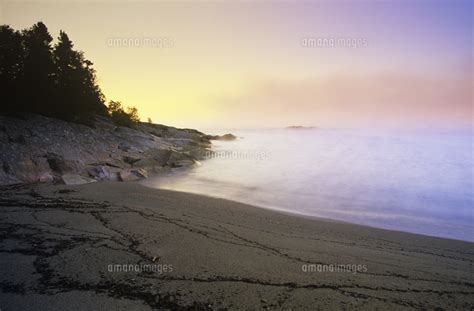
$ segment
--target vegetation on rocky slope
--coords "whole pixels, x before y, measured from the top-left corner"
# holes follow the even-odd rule
[[[93,126],[97,116],[109,117],[118,125],[130,127],[140,121],[137,109],[133,107],[123,108],[121,103],[116,101],[110,101],[109,105],[105,106],[106,99],[97,82],[96,73],[90,60],[86,59],[83,52],[75,50],[72,42],[64,31],[60,31],[57,42],[53,45],[53,38],[44,23],[38,22],[30,28],[19,31],[13,29],[7,25],[0,26],[0,85],[2,89],[2,100],[0,106],[0,115],[17,115],[27,113],[34,113],[46,116]]]

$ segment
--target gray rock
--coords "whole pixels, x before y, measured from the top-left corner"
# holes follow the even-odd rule
[[[138,161],[134,162],[132,166],[135,168],[135,167],[140,168],[149,168],[156,169],[160,167],[162,167],[167,164],[172,152],[170,149],[153,149],[155,150],[151,150],[144,154],[142,158]]]
[[[195,165],[195,164],[199,163],[198,161],[191,159],[187,159],[185,160],[181,160],[174,163],[174,167],[186,167]]]
[[[9,175],[23,182],[29,183],[34,182],[40,181],[43,174],[50,173],[49,166],[44,167],[38,159],[34,160],[30,158],[19,158],[18,160],[12,163],[4,162],[3,167],[4,172]],[[10,177],[5,179],[11,179]]]
[[[206,135],[196,130],[182,129],[155,124],[141,123],[131,128],[116,127],[108,118],[98,117],[95,126],[91,127],[32,114],[19,118],[0,116],[0,165],[0,184],[23,182],[51,181],[58,176],[70,175],[89,176],[97,180],[129,180],[148,176],[147,172],[158,172],[170,167],[188,166],[201,157],[202,151],[210,147],[210,142]]]
[[[134,174],[140,178],[148,178],[148,173],[145,169],[141,168],[142,169],[134,169],[130,171],[130,172]]]
[[[187,161],[193,161],[194,159],[190,154],[186,152],[182,152],[174,150],[173,150],[169,159],[167,162],[168,165],[172,167],[180,167],[187,163]]]
[[[124,162],[129,164],[133,166],[134,163],[143,159],[140,158],[131,156],[126,155],[128,156],[124,156],[123,159]]]
[[[106,166],[97,166],[93,167],[88,170],[88,174],[95,179],[102,180],[111,180],[114,173],[110,167]]]
[[[138,175],[134,173],[129,170],[123,170],[118,173],[119,179],[119,180],[123,182],[134,181],[141,179]]]
[[[11,138],[11,137],[9,138],[10,142],[21,144],[25,144],[27,143],[25,137],[22,135],[18,135],[18,136]]]
[[[54,181],[54,177],[51,173],[47,172],[42,174],[39,176],[39,181],[42,182],[52,182]]]
[[[64,159],[64,157],[60,155],[53,153],[48,153],[46,156],[49,166],[53,171],[58,173],[61,174],[77,171],[80,167],[81,165],[77,162],[79,161],[68,160]]]
[[[65,174],[61,176],[61,180],[64,184],[69,185],[76,185],[85,184],[89,183],[96,182],[96,180],[91,178],[85,177],[80,175],[70,174]]]

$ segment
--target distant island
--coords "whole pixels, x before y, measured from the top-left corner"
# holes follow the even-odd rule
[[[288,126],[284,129],[316,129],[316,127],[312,126],[308,127],[304,126],[297,126],[293,125],[295,126]]]

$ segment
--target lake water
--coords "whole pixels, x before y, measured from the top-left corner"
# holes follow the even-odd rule
[[[241,138],[235,141],[214,141],[215,156],[202,162],[200,166],[144,181],[147,186],[195,193],[234,200],[264,207],[300,214],[328,218],[389,229],[473,241],[473,137],[471,131],[443,132],[425,132],[358,130],[330,130],[314,129],[308,130],[271,129],[265,130],[230,130]]]

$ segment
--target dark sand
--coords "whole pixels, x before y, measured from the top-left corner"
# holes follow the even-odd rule
[[[348,309],[471,309],[474,305],[474,283],[473,276],[474,244],[465,242],[384,230],[338,222],[298,217],[224,200],[189,194],[151,189],[135,183],[114,183],[110,182],[74,186],[42,185],[1,187],[1,280],[0,307],[2,311],[17,310],[131,310],[174,309],[285,310]],[[354,265],[361,271],[318,271],[318,265]],[[109,272],[110,265],[136,264],[139,271]],[[316,270],[304,273],[305,268]]]

